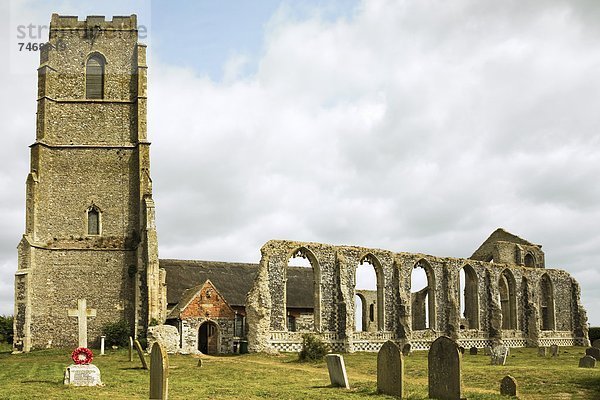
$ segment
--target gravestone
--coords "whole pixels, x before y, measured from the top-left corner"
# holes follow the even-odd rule
[[[484,355],[489,356],[491,355],[491,348],[490,346],[486,346],[484,349]]]
[[[102,385],[100,373],[98,367],[92,364],[72,364],[66,368],[64,378],[64,385],[83,386],[100,386]]]
[[[538,356],[542,357],[546,357],[547,355],[547,348],[545,347],[539,347],[538,350]]]
[[[130,335],[129,340],[129,361],[132,362],[133,362],[133,350],[134,346],[133,341],[133,339]]]
[[[163,400],[168,400],[168,372],[169,364],[167,352],[162,344],[158,342],[155,342],[152,347],[150,365],[150,399]]]
[[[326,359],[330,380],[332,386],[337,386],[342,387],[348,389],[350,388],[348,381],[346,370],[344,362],[342,355],[336,354],[327,354]]]
[[[142,364],[143,369],[148,369],[147,363],[145,359],[142,347],[138,340],[136,340],[138,339],[134,340],[134,344],[141,362]]]
[[[428,355],[428,373],[429,397],[433,399],[448,400],[460,400],[462,396],[461,365],[461,356],[458,344],[453,340],[445,336],[441,336],[432,343]]]
[[[202,359],[198,359],[197,367],[202,367]]]
[[[403,356],[398,345],[394,342],[387,340],[378,352],[377,361],[377,392],[400,398],[403,398],[403,380],[404,376],[403,361]]]
[[[599,348],[600,348],[600,339],[595,339],[592,343],[592,347]]]
[[[596,359],[590,355],[586,355],[579,360],[579,367],[584,368],[595,368],[596,364]]]
[[[459,346],[459,349],[460,353],[464,355],[466,350],[465,347],[461,346]]]
[[[585,354],[588,356],[590,356],[597,360],[597,361],[600,360],[600,349],[593,347],[591,347],[586,349]]]
[[[469,354],[472,355],[477,355],[478,353],[478,348],[476,347],[471,347],[469,351]]]
[[[551,356],[554,357],[558,357],[559,355],[559,346],[555,345],[551,345],[550,348]]]
[[[506,359],[508,355],[508,347],[507,347],[503,345],[500,345],[493,347],[491,351],[491,365],[505,365]]]
[[[501,380],[500,385],[500,394],[503,395],[508,396],[512,396],[516,397],[517,395],[517,382],[512,376],[508,375]]]
[[[101,338],[101,354],[99,355],[105,355],[105,342],[106,336],[102,335]]]
[[[403,356],[407,356],[410,355],[412,347],[410,343],[405,343],[402,348],[402,352]]]
[[[88,348],[87,331],[87,317],[96,317],[96,309],[87,309],[86,299],[78,299],[78,308],[68,310],[68,316],[78,318],[78,338],[79,342],[78,347]]]

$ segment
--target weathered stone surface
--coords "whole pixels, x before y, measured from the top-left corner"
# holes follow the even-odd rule
[[[517,382],[512,376],[508,375],[501,380],[500,385],[500,393],[501,395],[512,396],[517,396]]]
[[[428,367],[429,397],[433,399],[448,400],[460,400],[462,396],[461,363],[461,356],[458,344],[448,337],[442,336],[435,340],[431,346],[428,355]]]
[[[559,346],[555,345],[551,345],[550,348],[550,352],[552,357],[558,357],[559,355]]]
[[[471,347],[469,351],[469,354],[472,355],[477,355],[478,353],[478,348],[476,347]]]
[[[168,374],[169,362],[166,350],[160,342],[155,342],[152,347],[151,353],[150,374],[150,399],[164,400],[168,400]]]
[[[593,357],[589,355],[586,355],[579,360],[579,367],[584,368],[595,368],[597,360]]]
[[[348,389],[350,388],[346,371],[344,360],[342,355],[336,354],[326,354],[326,361],[328,369],[331,385],[341,387]]]
[[[138,340],[134,340],[134,343],[137,353],[142,364],[142,368],[144,369],[148,369],[147,361],[146,361],[142,347]]]
[[[377,390],[381,393],[402,398],[403,396],[403,385],[404,373],[403,356],[398,345],[391,341],[386,341],[378,352],[377,363]]]
[[[405,343],[402,348],[402,352],[403,356],[407,356],[410,355],[412,349],[412,345],[409,343]]]
[[[83,386],[102,386],[100,371],[97,366],[90,364],[84,364],[80,365],[72,364],[66,368],[64,378],[64,385]]]
[[[585,354],[594,358],[598,361],[599,359],[600,361],[600,349],[593,347],[591,347],[586,349]]]
[[[491,364],[494,365],[505,365],[506,359],[508,355],[509,350],[508,347],[502,345],[498,345],[498,346],[493,347],[491,351]]]
[[[547,348],[545,347],[539,347],[538,350],[538,356],[545,357],[547,356]]]
[[[179,352],[179,332],[175,326],[167,325],[158,325],[149,327],[147,333],[148,347],[151,348],[155,342],[159,342],[169,354],[174,354]],[[196,341],[198,334],[196,330]]]

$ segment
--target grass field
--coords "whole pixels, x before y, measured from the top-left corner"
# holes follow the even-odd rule
[[[251,354],[238,356],[202,357],[203,367],[197,367],[198,359],[190,356],[170,355],[169,399],[392,399],[376,393],[376,353],[358,353],[344,355],[351,388],[347,390],[329,387],[327,369],[324,363],[310,364],[298,363],[296,354],[273,356]],[[62,382],[64,370],[70,361],[68,350],[48,350],[12,356],[5,347],[0,350],[0,399],[148,399],[149,372],[140,368],[140,361],[129,362],[127,350],[110,351],[104,356],[95,356],[94,363],[101,371],[104,387],[82,388],[64,386]],[[463,356],[463,383],[465,396],[470,399],[507,399],[498,395],[500,379],[509,373],[517,379],[521,399],[600,399],[600,369],[578,369],[578,360],[585,350],[580,347],[562,348],[558,358],[539,358],[536,349],[512,349],[506,366],[491,366],[487,355]],[[427,399],[427,352],[416,352],[405,358],[405,397],[409,399]]]

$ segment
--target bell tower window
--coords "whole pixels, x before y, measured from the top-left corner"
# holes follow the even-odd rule
[[[103,57],[98,54],[90,56],[86,64],[86,99],[102,99],[104,96],[104,69],[105,63]]]
[[[100,235],[100,214],[99,210],[95,207],[91,207],[87,213],[87,227],[88,235]]]

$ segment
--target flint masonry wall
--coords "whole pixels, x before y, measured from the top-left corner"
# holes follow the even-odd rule
[[[250,351],[263,351],[269,348],[286,351],[299,349],[300,332],[287,332],[285,322],[286,309],[285,294],[286,267],[289,259],[299,253],[311,261],[315,278],[315,331],[337,351],[376,351],[386,339],[391,339],[401,344],[410,342],[414,349],[426,349],[433,340],[442,335],[447,335],[460,341],[466,347],[482,347],[501,341],[510,346],[565,345],[586,344],[586,315],[579,298],[579,284],[567,273],[560,270],[491,263],[471,259],[443,258],[422,254],[398,253],[377,249],[287,241],[268,241],[261,250],[262,257],[253,289],[248,293],[246,306],[249,329],[248,336]],[[383,319],[377,332],[355,332],[354,300],[356,267],[367,257],[375,267],[378,283],[378,306]],[[429,329],[414,330],[412,325],[411,294],[410,288],[411,273],[417,264],[425,269],[429,283]],[[469,301],[476,306],[476,326],[461,327],[461,321],[459,285],[459,271],[468,265],[474,272],[474,282]],[[552,283],[552,300],[555,308],[553,329],[542,330],[540,314],[541,278],[545,273]],[[503,320],[511,317],[507,314],[503,315],[500,293],[501,277],[510,283],[509,299],[514,317],[514,325],[503,329]]]
[[[77,344],[77,318],[68,317],[68,310],[76,308],[78,299],[86,299],[88,308],[97,309],[97,316],[88,319],[88,336],[90,343],[98,339],[103,325],[123,319],[129,322],[133,333],[144,329],[152,318],[161,319],[165,303],[159,266],[149,165],[149,144],[146,132],[146,70],[145,47],[137,42],[137,21],[135,15],[106,21],[104,17],[88,17],[85,21],[53,14],[50,26],[49,42],[41,52],[38,73],[38,104],[36,140],[31,147],[31,169],[27,180],[26,231],[19,245],[19,262],[15,280],[15,351],[58,346],[73,346]],[[103,96],[93,99],[86,97],[86,63],[93,55],[103,59]],[[88,211],[93,207],[100,212],[100,234],[88,234]]]

